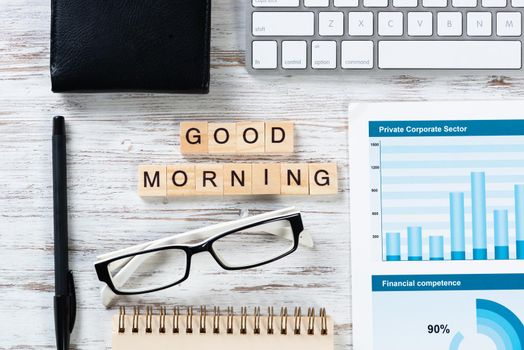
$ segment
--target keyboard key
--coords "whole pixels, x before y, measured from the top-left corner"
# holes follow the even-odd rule
[[[512,6],[514,7],[521,8],[519,7],[524,7],[524,0],[512,0]]]
[[[393,0],[393,6],[396,7],[417,7],[418,5],[418,0]]]
[[[312,41],[312,68],[317,69],[335,69],[337,61],[337,43],[334,41]]]
[[[334,6],[337,7],[358,7],[358,0],[334,0]]]
[[[521,36],[522,32],[521,25],[521,12],[497,12],[497,36]]]
[[[344,14],[341,12],[319,12],[319,35],[324,36],[339,36],[343,35],[344,29]]]
[[[399,12],[379,12],[378,19],[378,34],[381,36],[401,36],[403,33],[403,13]]]
[[[408,12],[408,36],[432,36],[432,12]]]
[[[373,12],[349,12],[349,36],[369,36],[373,35]]]
[[[388,0],[364,0],[364,6],[367,7],[387,7],[388,5]]]
[[[490,36],[492,32],[491,27],[491,12],[468,12],[467,15],[467,36]]]
[[[522,50],[520,41],[380,41],[378,49],[378,67],[385,69],[394,68],[403,69],[521,69],[521,54]]]
[[[439,12],[437,16],[437,23],[438,21],[437,30],[437,34],[440,36],[462,36],[462,13],[458,12]]]
[[[252,5],[255,7],[298,7],[299,5],[299,0],[252,0]]]
[[[453,7],[457,7],[458,8],[462,7],[467,8],[472,8],[477,6],[477,0],[452,0],[452,3]]]
[[[369,69],[373,68],[373,41],[343,41],[341,47],[342,51],[341,58],[341,67],[345,69]]]
[[[447,5],[447,0],[423,0],[423,7],[446,7]]]
[[[309,7],[328,7],[329,5],[329,0],[304,0],[304,6]]]
[[[507,2],[505,1],[507,0],[482,0],[482,7],[490,8],[501,7],[506,7]]]
[[[305,69],[307,66],[307,45],[306,41],[282,41],[282,67],[285,69]]]
[[[273,69],[277,68],[277,41],[254,41],[252,44],[252,67],[255,69]]]
[[[253,36],[314,36],[314,16],[313,12],[254,12],[252,16],[252,32]]]

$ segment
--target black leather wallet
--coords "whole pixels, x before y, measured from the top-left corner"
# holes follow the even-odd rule
[[[210,32],[211,0],[52,0],[51,57],[51,68],[52,90],[56,92],[77,91],[118,90],[166,91],[186,93],[205,93],[209,92]]]

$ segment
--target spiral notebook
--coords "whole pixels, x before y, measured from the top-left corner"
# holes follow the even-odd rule
[[[322,308],[318,313],[310,307],[303,315],[301,308],[296,308],[292,314],[288,314],[287,308],[281,308],[277,316],[270,307],[263,316],[258,308],[249,311],[243,306],[237,314],[231,307],[221,311],[217,306],[210,310],[202,307],[194,312],[192,307],[184,310],[177,308],[169,310],[162,306],[156,313],[151,307],[147,307],[143,313],[138,307],[133,308],[132,314],[126,314],[125,308],[121,307],[119,313],[113,317],[113,350],[164,350],[181,349],[202,350],[215,349],[242,350],[292,349],[309,350],[332,350],[334,345],[333,338],[333,321]]]

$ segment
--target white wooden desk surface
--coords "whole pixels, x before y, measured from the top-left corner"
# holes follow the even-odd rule
[[[52,94],[48,70],[50,2],[38,0],[0,0],[0,146],[2,162],[0,171],[0,349],[50,349],[55,347],[52,299],[54,295],[51,162],[51,115],[62,114],[67,117],[68,133],[71,266],[75,273],[79,315],[71,341],[75,349],[110,349],[110,316],[116,311],[104,309],[99,298],[99,284],[92,265],[98,254],[190,229],[234,218],[242,208],[258,211],[294,205],[302,210],[306,228],[314,237],[317,246],[312,250],[303,248],[285,259],[265,267],[241,272],[227,272],[219,268],[209,256],[196,256],[190,279],[182,285],[157,294],[120,301],[130,305],[145,303],[176,305],[267,306],[326,306],[337,322],[336,350],[351,349],[350,291],[347,139],[346,105],[352,101],[475,99],[499,99],[518,98],[524,94],[524,81],[521,77],[465,76],[458,75],[374,77],[256,77],[246,74],[244,67],[244,0],[220,0],[213,3],[211,94],[204,96],[188,96],[161,94]],[[296,154],[281,161],[333,161],[339,163],[340,193],[337,197],[300,197],[269,199],[231,197],[168,201],[143,201],[136,194],[135,170],[140,163],[168,163],[182,160],[178,147],[178,121],[191,119],[216,120],[241,120],[289,119],[296,121],[297,141]],[[268,157],[253,157],[257,160],[272,160]],[[239,158],[235,161],[249,161],[254,159]]]

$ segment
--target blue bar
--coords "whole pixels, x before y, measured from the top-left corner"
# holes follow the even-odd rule
[[[422,261],[422,231],[421,227],[408,227],[408,260],[413,261]]]
[[[429,238],[430,252],[430,260],[444,260],[444,240],[443,236],[430,236]]]
[[[495,243],[495,259],[500,260],[505,260],[509,259],[509,243],[508,220],[508,210],[494,210],[494,221]]]
[[[452,192],[449,197],[450,199],[450,221],[451,243],[451,260],[465,260],[465,226],[464,203],[464,192]]]
[[[515,186],[515,212],[516,234],[517,259],[524,259],[524,185],[520,184]]]
[[[386,260],[389,261],[400,261],[401,259],[400,237],[400,233],[386,233]]]
[[[473,238],[473,259],[478,260],[487,260],[487,242],[486,219],[486,204],[485,181],[485,172],[471,172],[471,189]]]

